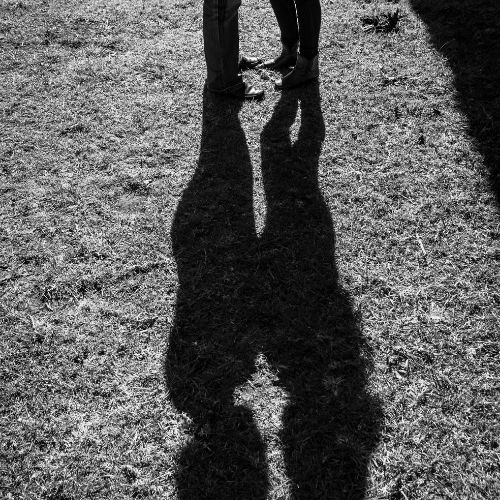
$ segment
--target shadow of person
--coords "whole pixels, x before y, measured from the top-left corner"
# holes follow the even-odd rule
[[[289,402],[284,411],[281,437],[288,476],[292,484],[291,499],[346,499],[363,498],[366,486],[367,462],[376,442],[378,405],[366,393],[365,349],[348,296],[339,284],[335,258],[335,236],[330,212],[321,194],[318,179],[318,163],[325,132],[318,86],[314,84],[283,94],[271,118],[261,134],[262,170],[267,207],[266,225],[260,239],[259,257],[260,283],[269,292],[261,294],[259,307],[262,332],[265,339],[263,351],[270,364],[276,367],[281,385],[289,395]],[[290,131],[298,113],[300,123],[296,141],[292,140]]]
[[[263,444],[249,409],[233,404],[234,389],[246,381],[254,370],[255,345],[256,339],[249,335],[246,316],[247,308],[246,288],[254,278],[257,240],[254,221],[252,195],[253,174],[245,137],[238,116],[240,105],[205,92],[203,107],[203,121],[199,162],[194,175],[179,203],[172,228],[173,251],[177,262],[179,282],[175,322],[169,337],[166,361],[166,378],[170,396],[175,406],[192,417],[194,437],[179,457],[177,479],[179,499],[264,499],[268,488],[268,478]]]
[[[454,81],[460,106],[468,118],[470,134],[474,139],[489,171],[491,187],[496,197],[497,205],[500,204],[500,24],[498,20],[500,16],[500,2],[496,0],[478,0],[474,1],[454,0],[443,0],[439,2],[432,0],[410,0],[410,4],[418,15],[427,24],[434,47],[446,57],[454,73]]]
[[[367,462],[377,438],[376,403],[366,394],[366,352],[348,296],[338,283],[332,218],[320,192],[318,181],[318,163],[325,132],[317,84],[305,88],[283,94],[261,135],[262,171],[267,208],[265,228],[259,238],[256,233],[253,209],[252,169],[244,135],[238,117],[238,107],[207,95],[204,100],[201,149],[198,167],[179,204],[172,229],[173,249],[178,267],[179,287],[175,321],[170,335],[166,360],[166,379],[172,401],[178,409],[188,414],[193,422],[193,438],[180,454],[177,476],[179,499],[264,499],[270,491],[264,444],[249,409],[235,404],[234,392],[253,376],[257,356],[264,356],[278,376],[277,382],[288,395],[280,436],[286,471],[291,485],[289,499],[362,499],[366,486]],[[292,142],[292,127],[298,117],[300,121],[297,139]]]

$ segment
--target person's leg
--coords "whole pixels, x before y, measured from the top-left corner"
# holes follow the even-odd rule
[[[295,6],[294,0],[270,0],[271,5],[275,14],[281,34],[282,50],[278,56],[265,62],[263,67],[275,69],[293,66],[296,63],[299,38],[299,31]]]
[[[276,89],[283,90],[289,89],[318,78],[319,74],[318,49],[319,45],[319,37],[321,21],[321,11],[320,0],[295,0],[299,28],[300,50],[293,70],[282,78],[275,81]]]
[[[300,50],[301,55],[308,59],[314,58],[318,53],[320,28],[321,26],[321,9],[320,0],[295,0],[299,28]]]
[[[254,88],[250,85],[245,83],[240,75],[239,52],[238,11],[242,0],[204,0],[203,11],[203,31],[205,55],[207,68],[207,75],[206,86],[210,91],[241,99],[261,99],[264,95],[263,91]]]
[[[299,30],[297,22],[297,17],[294,0],[270,0],[271,5],[275,14],[281,34],[281,41],[289,50],[299,41]]]
[[[238,74],[239,56],[238,9],[241,4],[241,0],[204,0],[203,13],[203,28],[204,46],[207,69],[207,87],[211,90],[219,91],[243,82]]]

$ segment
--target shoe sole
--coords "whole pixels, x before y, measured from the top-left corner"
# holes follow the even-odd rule
[[[215,95],[227,97],[232,99],[245,100],[261,100],[265,97],[265,93],[254,95],[249,95],[245,94],[241,95],[233,94],[229,92],[220,91],[209,89],[207,90]]]
[[[246,95],[240,98],[243,100],[255,100],[260,101],[258,100],[263,100],[265,96],[265,93],[263,93],[258,95],[252,96],[248,96]]]
[[[296,57],[295,59],[279,64],[275,64],[263,62],[263,63],[257,66],[257,69],[264,69],[277,70],[294,67],[296,63]]]
[[[239,69],[240,72],[247,71],[255,69],[259,67],[263,64],[263,60],[259,62],[251,65],[246,64],[244,65],[239,65],[238,69]]]

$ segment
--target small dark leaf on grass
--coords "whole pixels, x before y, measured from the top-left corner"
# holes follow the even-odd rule
[[[60,131],[60,135],[64,136],[69,135],[71,135],[79,133],[87,133],[91,130],[90,129],[89,127],[83,124],[79,123],[79,124],[72,125],[68,127],[67,127]]]
[[[133,467],[130,465],[125,465],[122,469],[123,472],[128,482],[133,482],[137,479],[138,475],[138,471]]]
[[[140,179],[129,178],[126,182],[124,188],[125,191],[139,195],[146,195],[149,193],[150,189],[148,185]]]
[[[68,47],[73,49],[77,49],[80,48],[85,45],[85,42],[81,40],[75,39],[60,39],[58,43],[62,46]]]
[[[100,46],[105,49],[115,51],[120,49],[122,44],[122,40],[120,39],[116,39],[114,40],[104,41],[98,44]]]
[[[373,31],[381,33],[385,33],[396,32],[399,30],[399,26],[401,18],[402,17],[399,9],[397,9],[393,12],[374,14],[369,16],[365,16],[360,19],[362,23],[365,31]]]
[[[151,328],[156,323],[157,319],[155,316],[154,318],[150,318],[146,319],[141,322],[140,323],[140,327],[145,328],[143,329]]]
[[[47,494],[46,499],[49,500],[70,500],[70,497],[64,493],[64,488],[62,484],[59,484],[54,491],[51,492]]]
[[[42,42],[43,45],[48,45],[56,40],[58,36],[56,36],[58,35],[49,29],[45,31]]]

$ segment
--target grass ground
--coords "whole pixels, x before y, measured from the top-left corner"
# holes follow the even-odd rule
[[[500,497],[498,426],[499,239],[498,198],[500,8],[492,1],[395,2],[340,0],[323,3],[321,84],[282,96],[272,90],[269,74],[252,72],[248,78],[269,90],[264,103],[229,104],[204,97],[200,2],[137,0],[1,1],[0,6],[0,137],[0,316],[1,338],[0,497],[8,499],[159,498],[271,498],[491,499]],[[241,8],[242,50],[269,55],[277,52],[277,31],[269,3],[247,0]],[[400,9],[399,29],[385,34],[360,20]]]

